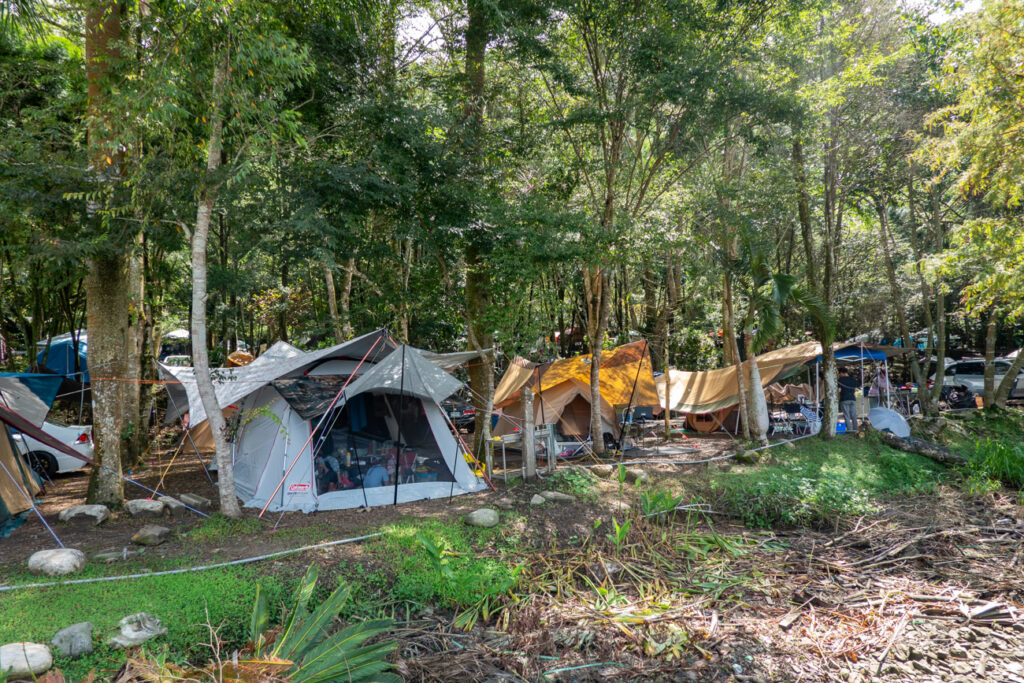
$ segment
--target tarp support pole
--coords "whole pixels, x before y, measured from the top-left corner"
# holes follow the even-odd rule
[[[5,465],[0,460],[0,465],[17,490],[24,496],[31,509],[33,510],[49,533],[50,533],[61,548],[65,548],[64,545],[51,527],[47,522],[40,512],[32,499],[23,486],[19,484]],[[18,457],[16,450],[13,457]]]

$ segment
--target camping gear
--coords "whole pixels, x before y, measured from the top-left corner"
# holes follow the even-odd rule
[[[870,410],[868,414],[868,419],[872,427],[880,431],[888,431],[901,438],[908,438],[911,433],[910,427],[904,417],[897,412],[887,408],[877,407]]]
[[[530,385],[536,397],[533,403],[535,425],[554,423],[562,434],[584,439],[590,434],[590,375],[592,356],[588,354],[540,365],[517,357],[510,365],[495,391],[494,406],[503,412],[495,427],[494,434],[499,436],[513,433],[523,422],[521,388]],[[655,388],[650,356],[646,341],[640,340],[603,352],[599,369],[602,431],[616,438],[620,432],[615,407],[658,406],[658,397]]]
[[[456,495],[480,490],[486,486],[471,469],[465,450],[453,434],[439,403],[462,387],[462,383],[425,358],[420,350],[393,342],[386,330],[379,330],[339,345],[308,353],[279,342],[248,366],[221,370],[214,379],[215,392],[223,411],[235,407],[233,453],[236,489],[243,505],[276,511],[289,510],[313,511],[380,505]],[[161,372],[182,382],[166,385],[179,399],[178,415],[190,410],[189,433],[209,427],[196,390],[193,369],[161,366]],[[318,486],[316,475],[318,459],[336,458],[355,488],[332,490]],[[362,486],[371,467],[391,468],[387,486]],[[374,484],[382,480],[378,470],[370,478]]]

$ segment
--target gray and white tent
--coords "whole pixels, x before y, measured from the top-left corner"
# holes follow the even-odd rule
[[[463,385],[425,357],[422,351],[406,345],[396,346],[386,331],[381,330],[337,346],[309,353],[281,348],[270,360],[235,369],[214,381],[221,409],[237,406],[232,412],[234,473],[238,495],[245,506],[281,510],[313,511],[381,505],[457,495],[482,490],[486,485],[474,472],[461,441],[457,439],[439,403]],[[187,395],[193,430],[202,428],[206,418],[194,386],[191,368],[163,367],[163,373],[182,382],[176,392]],[[364,486],[381,480],[369,470],[376,465],[388,472],[388,486]]]

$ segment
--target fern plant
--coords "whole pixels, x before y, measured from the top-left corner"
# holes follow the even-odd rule
[[[324,683],[332,681],[351,683],[400,683],[402,679],[390,671],[391,663],[385,658],[397,648],[397,640],[387,640],[368,645],[363,643],[391,628],[393,622],[385,619],[360,622],[331,634],[334,619],[350,598],[351,588],[346,583],[340,586],[313,611],[307,607],[318,580],[319,569],[315,564],[310,566],[295,592],[292,607],[285,616],[281,631],[271,643],[267,642],[266,634],[269,621],[266,596],[258,588],[250,627],[250,634],[257,659],[287,660],[293,665],[284,673],[291,683]]]

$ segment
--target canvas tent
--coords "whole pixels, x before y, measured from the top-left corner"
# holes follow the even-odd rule
[[[590,373],[592,356],[588,354],[540,365],[519,358],[514,359],[496,389],[494,405],[503,412],[493,432],[497,435],[512,434],[522,422],[521,388],[530,386],[534,394],[534,425],[553,423],[563,435],[586,439],[590,430]],[[647,342],[642,340],[620,346],[610,351],[603,352],[599,371],[602,421],[603,431],[616,436],[619,432],[616,411],[631,406],[656,406],[658,401]]]
[[[476,476],[438,403],[463,385],[427,359],[417,348],[396,345],[384,329],[340,345],[308,353],[293,348],[261,362],[267,354],[215,381],[216,394],[223,410],[236,404],[232,447],[236,488],[244,506],[270,509],[310,511],[380,505],[461,494],[483,489],[484,483]],[[180,368],[163,368],[165,374],[177,376],[188,402],[193,431],[207,422],[194,388],[194,376]],[[370,486],[370,469],[376,465],[388,470],[390,486]],[[337,485],[333,467],[343,467],[347,489]]]
[[[0,373],[0,528],[12,529],[12,518],[34,508],[33,497],[40,491],[38,483],[19,453],[11,436],[12,428],[76,458],[92,463],[90,459],[42,431],[40,427],[44,421],[62,380],[59,376],[21,373]]]
[[[669,408],[673,411],[695,414],[703,414],[715,412],[737,405],[740,401],[736,366],[731,366],[714,370],[690,372],[670,369],[668,376],[670,383]],[[807,342],[796,345],[785,347],[756,356],[762,387],[766,387],[791,375],[807,364],[821,361],[821,345],[817,342]],[[838,362],[855,362],[861,360],[883,360],[903,351],[894,347],[882,347],[859,344],[835,344],[835,351]],[[655,379],[661,407],[665,406],[667,378],[663,375]],[[816,390],[809,393],[811,397],[818,395]]]

